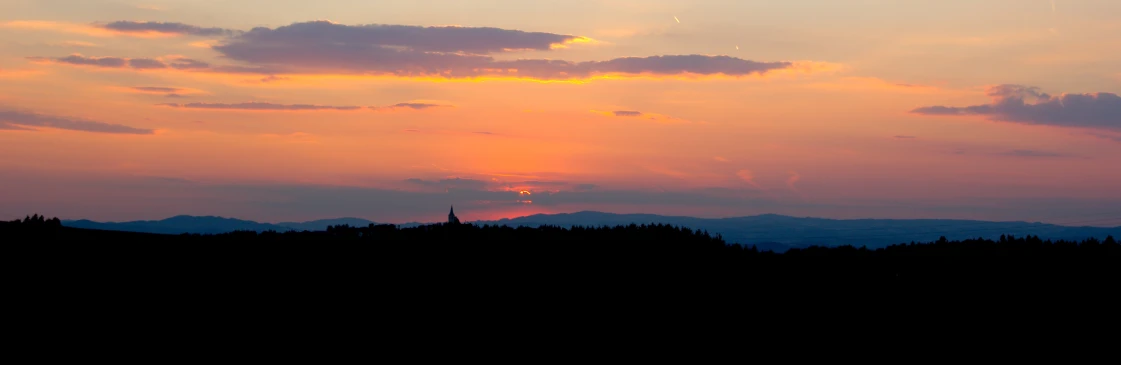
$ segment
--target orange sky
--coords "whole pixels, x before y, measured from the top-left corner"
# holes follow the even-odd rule
[[[1121,219],[1121,89],[1121,5],[1114,1],[1025,2],[996,0],[848,4],[815,0],[764,5],[725,1],[574,1],[570,4],[494,1],[503,11],[493,12],[436,1],[394,2],[322,1],[315,9],[302,2],[122,1],[86,2],[47,0],[4,2],[0,10],[0,215],[14,217],[32,213],[103,220],[158,219],[177,214],[218,215],[265,221],[300,220],[354,216],[385,222],[438,221],[451,203],[466,220],[586,210],[714,217],[769,213],[840,218],[947,218],[1079,222],[1104,216]]]

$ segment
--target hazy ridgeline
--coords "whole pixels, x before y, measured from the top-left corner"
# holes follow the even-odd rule
[[[405,228],[389,225],[370,225],[365,227],[333,226],[322,232],[260,232],[246,231],[212,235],[167,235],[91,230],[64,227],[57,221],[36,217],[30,220],[0,223],[0,235],[9,254],[73,270],[157,272],[194,277],[265,272],[301,277],[334,278],[333,285],[359,277],[379,279],[383,288],[414,280],[444,286],[454,283],[476,285],[554,285],[577,282],[601,288],[632,288],[647,285],[705,285],[728,281],[755,286],[796,283],[850,285],[948,284],[978,286],[1034,285],[1102,282],[1116,279],[1121,248],[1113,237],[1081,241],[1045,241],[1035,237],[1005,236],[998,240],[971,240],[900,244],[873,250],[848,246],[793,249],[781,254],[724,242],[722,238],[698,230],[661,224],[602,227],[521,227],[436,224]]]
[[[599,227],[649,223],[653,222],[706,231],[723,237],[725,242],[757,247],[761,251],[769,250],[781,253],[793,248],[804,249],[813,246],[832,247],[850,245],[872,249],[882,248],[903,242],[933,242],[945,237],[951,240],[989,239],[997,241],[1002,234],[1014,233],[1019,236],[1034,236],[1054,240],[1080,241],[1090,238],[1104,239],[1109,236],[1121,237],[1121,227],[1076,226],[1080,224],[1109,222],[1109,217],[1065,221],[1064,225],[1022,222],[1002,222],[926,219],[867,219],[845,220],[791,217],[770,214],[756,216],[710,219],[642,214],[617,214],[586,211],[566,214],[543,214],[493,221],[472,221],[476,225],[492,225],[518,227]],[[263,223],[238,219],[208,216],[177,216],[161,220],[121,222],[95,222],[87,220],[62,221],[62,226],[97,230],[120,231],[179,235],[183,233],[216,234],[238,231],[321,231],[330,226],[346,225],[360,227],[382,223],[356,218],[342,218],[300,222]],[[415,223],[396,224],[404,229],[433,223]]]

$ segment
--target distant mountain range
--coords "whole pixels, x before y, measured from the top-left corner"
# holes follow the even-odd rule
[[[537,215],[480,223],[519,226],[553,225],[557,226],[590,225],[612,225],[636,223],[664,223],[698,229],[722,235],[726,242],[755,245],[760,249],[781,252],[794,247],[851,245],[878,248],[900,243],[937,241],[942,235],[951,240],[978,238],[998,239],[1003,233],[1018,236],[1034,235],[1046,239],[1082,240],[1093,237],[1103,239],[1108,236],[1121,237],[1121,227],[1106,228],[1098,227],[1072,227],[1041,223],[930,219],[899,220],[891,219],[866,219],[844,220],[816,218],[803,218],[769,214],[755,216],[713,219],[636,214],[616,214],[596,212],[580,212],[568,214]]]
[[[727,242],[755,245],[760,249],[783,252],[790,248],[814,245],[833,246],[849,244],[877,248],[899,243],[936,241],[943,235],[951,240],[978,238],[998,239],[1003,233],[1018,236],[1032,235],[1047,239],[1081,240],[1093,237],[1103,239],[1108,236],[1121,237],[1121,227],[1073,227],[1039,223],[928,219],[916,220],[868,219],[843,220],[766,215],[717,219],[665,216],[645,214],[618,214],[595,212],[580,212],[568,214],[543,214],[493,221],[476,221],[471,223],[482,224],[536,227],[541,225],[570,226],[594,226],[662,223],[702,230],[721,235]],[[79,228],[170,234],[192,233],[211,234],[243,230],[257,231],[322,230],[331,225],[366,226],[374,222],[357,218],[344,218],[303,222],[265,223],[218,217],[177,216],[163,220],[113,223],[100,223],[87,220],[63,221],[64,226]],[[400,224],[404,227],[415,226],[421,223]]]
[[[298,231],[321,231],[332,225],[366,226],[374,222],[357,218],[349,218],[329,219],[304,222],[261,223],[252,221],[210,216],[178,216],[167,219],[154,221],[111,222],[107,223],[84,220],[62,221],[63,226],[88,229],[167,234],[197,233],[202,234],[216,234],[237,231],[276,231],[281,232],[293,230]]]

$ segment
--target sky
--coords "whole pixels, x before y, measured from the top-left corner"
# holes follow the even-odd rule
[[[355,0],[7,0],[0,3],[0,220],[31,214],[108,221],[160,219],[182,214],[225,216],[267,222],[356,217],[391,223],[442,221],[452,204],[463,221],[582,211],[723,217],[769,213],[832,218],[937,218],[1034,221],[1072,225],[1121,226],[1121,26],[1121,2],[1114,0],[687,0],[419,0],[397,1]]]

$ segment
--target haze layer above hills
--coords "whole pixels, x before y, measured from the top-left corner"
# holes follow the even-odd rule
[[[64,226],[77,228],[165,234],[213,234],[226,233],[234,231],[277,231],[281,232],[290,230],[303,231],[321,231],[332,225],[366,226],[374,222],[357,218],[344,218],[319,220],[303,222],[261,223],[253,221],[211,216],[177,216],[171,218],[155,221],[105,222],[97,222],[85,220],[62,221]]]
[[[944,236],[951,240],[975,238],[997,239],[1002,234],[1021,236],[1032,235],[1045,239],[1083,240],[1089,238],[1121,237],[1121,227],[1077,227],[1038,223],[924,219],[920,220],[867,219],[843,220],[766,215],[716,219],[665,216],[645,214],[618,214],[594,212],[579,212],[568,214],[538,215],[493,221],[476,221],[470,223],[534,227],[545,225],[568,227],[576,225],[587,226],[642,224],[660,223],[687,227],[722,235],[727,242],[755,245],[760,249],[781,252],[793,247],[853,245],[877,248],[899,243],[935,241]],[[193,233],[210,234],[244,230],[255,231],[324,230],[331,225],[365,226],[375,222],[357,218],[328,219],[305,222],[260,223],[251,221],[209,216],[204,217],[179,216],[157,221],[141,221],[114,223],[103,223],[86,220],[62,221],[65,226],[79,228],[169,234]],[[399,225],[404,227],[420,225],[420,222]]]

